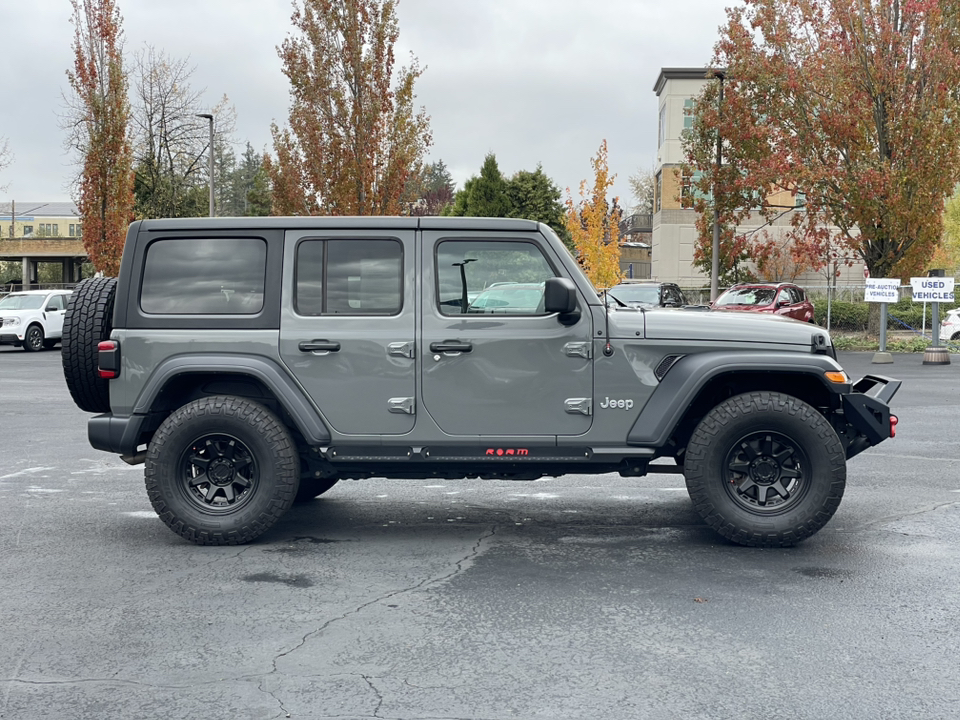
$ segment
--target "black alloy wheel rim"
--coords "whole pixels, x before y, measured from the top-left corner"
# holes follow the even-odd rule
[[[43,340],[40,331],[35,327],[28,329],[25,341],[28,346],[34,350],[39,350],[42,346]]]
[[[206,434],[193,441],[181,455],[178,473],[179,489],[194,506],[209,514],[227,514],[235,512],[251,500],[259,483],[259,471],[257,463],[248,447],[236,437],[224,434]]]
[[[807,493],[810,483],[810,466],[808,458],[798,443],[787,436],[777,432],[761,431],[748,434],[736,442],[726,456],[723,467],[723,480],[726,491],[739,506],[754,514],[767,515],[780,514],[795,506]]]

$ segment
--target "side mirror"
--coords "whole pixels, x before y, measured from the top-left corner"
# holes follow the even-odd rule
[[[50,305],[45,308],[45,312],[52,312],[59,311],[57,310],[60,309],[53,305]]]
[[[548,313],[558,313],[562,315],[570,314],[577,310],[576,287],[569,278],[553,277],[546,280],[544,290],[544,311]]]

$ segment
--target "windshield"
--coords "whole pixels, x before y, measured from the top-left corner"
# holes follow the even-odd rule
[[[743,287],[730,289],[718,298],[715,304],[718,306],[731,305],[749,305],[764,306],[772,304],[776,295],[776,289],[767,287]]]
[[[635,286],[618,286],[608,291],[610,295],[625,303],[639,303],[654,306],[659,304],[659,287],[655,285],[639,285]]]
[[[37,309],[41,308],[47,296],[41,295],[10,294],[0,300],[0,309],[11,310],[16,310]]]

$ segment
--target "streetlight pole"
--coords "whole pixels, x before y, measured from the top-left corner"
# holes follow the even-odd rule
[[[203,114],[196,114],[197,117],[206,118],[209,122],[209,216],[213,218],[215,214],[214,205],[214,115],[207,113]]]
[[[713,192],[713,225],[710,299],[712,303],[718,297],[719,260],[720,246],[720,229],[718,199],[718,186],[719,174],[722,163],[722,141],[719,122],[722,113],[724,72],[720,71],[714,71],[714,75],[719,81],[718,115],[717,132],[716,163],[715,178]]]

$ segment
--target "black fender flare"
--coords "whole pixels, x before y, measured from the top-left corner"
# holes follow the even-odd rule
[[[762,352],[715,351],[684,356],[674,363],[651,395],[628,434],[627,444],[660,447],[666,444],[671,434],[699,393],[710,383],[721,376],[735,374],[802,375],[817,379],[830,392],[839,395],[851,392],[851,383],[833,383],[827,380],[824,372],[842,372],[842,367],[828,355],[770,351]]]
[[[263,383],[277,398],[308,443],[312,445],[329,444],[331,435],[320,414],[302,389],[278,363],[262,356],[250,355],[197,354],[174,356],[160,363],[155,369],[143,387],[133,407],[133,414],[144,416],[150,412],[158,395],[171,380],[180,375],[197,373],[225,375],[239,375],[252,377]]]

